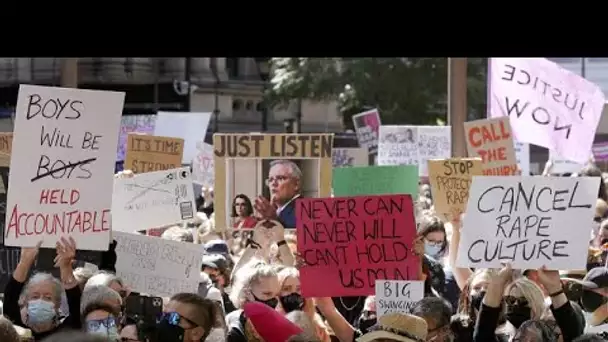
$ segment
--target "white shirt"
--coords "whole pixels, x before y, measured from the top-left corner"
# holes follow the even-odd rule
[[[293,201],[299,197],[301,196],[301,194],[297,194],[293,197],[287,202],[282,206],[279,208],[278,208],[276,212],[277,216],[279,216],[282,211]]]

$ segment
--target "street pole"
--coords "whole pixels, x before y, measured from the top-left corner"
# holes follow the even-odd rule
[[[61,86],[69,88],[78,88],[78,58],[63,58],[61,62]]]
[[[297,106],[295,118],[295,127],[294,132],[297,133],[301,133],[302,109],[302,98],[298,98],[297,101]]]
[[[190,112],[191,104],[191,57],[186,57],[185,60],[185,75],[184,79],[187,86],[187,90],[185,95],[184,106],[184,111],[186,112]]]
[[[220,113],[219,104],[219,92],[220,80],[219,73],[217,67],[217,58],[211,58],[211,70],[215,79],[214,88],[214,109],[213,113],[214,117],[214,124],[213,131],[214,133],[218,132],[219,128],[219,117]]]
[[[448,58],[448,122],[451,126],[452,148],[452,157],[467,157],[464,130],[464,123],[467,118],[467,58]]]

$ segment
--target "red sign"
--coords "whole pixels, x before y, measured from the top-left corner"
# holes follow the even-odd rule
[[[402,280],[419,280],[420,258],[412,254],[416,231],[412,200],[410,195],[387,195],[376,196],[321,198],[308,198],[298,199],[296,206],[298,251],[308,266],[300,268],[300,278],[303,296],[308,297],[366,296],[375,294],[375,279]]]

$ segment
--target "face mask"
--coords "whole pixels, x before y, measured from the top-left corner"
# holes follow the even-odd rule
[[[86,331],[91,334],[106,337],[110,342],[119,341],[120,337],[118,331],[115,321],[113,317],[109,317],[109,318],[101,320],[91,320],[86,322]]]
[[[359,321],[359,328],[364,334],[367,333],[372,326],[376,325],[377,321],[377,318],[375,317],[371,318],[361,318]]]
[[[515,328],[519,328],[525,321],[530,320],[531,316],[531,308],[526,306],[516,305],[511,306],[507,306],[506,312],[505,316],[507,321],[509,321]]]
[[[427,242],[425,242],[424,246],[425,254],[434,258],[437,259],[440,255],[442,249],[442,245],[439,245],[431,244]]]
[[[277,305],[278,303],[278,299],[273,297],[273,298],[266,300],[262,300],[258,298],[252,293],[253,298],[254,296],[255,301],[262,303],[274,309]]]
[[[586,312],[592,313],[600,307],[608,302],[607,298],[597,293],[588,290],[584,290],[581,299],[581,304],[583,308]]]
[[[470,301],[471,307],[479,311],[480,310],[483,299],[486,293],[486,291],[480,291],[473,294]]]
[[[177,325],[171,323],[164,319],[156,325],[156,340],[166,342],[178,342],[184,341],[185,329]]]
[[[34,325],[50,323],[56,318],[57,313],[54,304],[48,301],[40,299],[28,301],[27,314],[27,324]]]
[[[291,294],[284,296],[280,296],[280,301],[281,305],[285,312],[286,313],[302,309],[304,305],[304,299],[300,294],[296,293],[291,293]]]

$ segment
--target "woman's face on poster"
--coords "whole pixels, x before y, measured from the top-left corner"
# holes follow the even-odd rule
[[[245,198],[237,197],[234,202],[235,210],[237,216],[242,217],[246,216],[246,209],[247,207]]]

